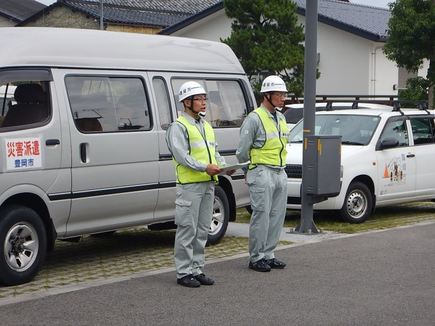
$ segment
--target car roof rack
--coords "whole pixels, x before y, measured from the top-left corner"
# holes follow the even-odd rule
[[[416,107],[417,109],[422,110],[428,113],[429,114],[431,114],[432,113],[428,111],[428,101],[424,100],[397,100],[393,102],[393,111],[400,111],[401,113],[402,104],[410,104]]]

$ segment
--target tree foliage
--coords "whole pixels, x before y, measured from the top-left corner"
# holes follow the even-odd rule
[[[227,16],[234,19],[232,26],[232,32],[230,36],[222,41],[231,47],[241,62],[254,88],[258,92],[262,78],[272,74],[280,75],[285,81],[290,92],[301,95],[303,90],[303,75],[304,47],[302,43],[304,39],[303,26],[297,22],[296,4],[290,0],[224,0],[225,11]]]
[[[408,70],[415,71],[422,65],[424,59],[428,59],[430,62],[427,76],[428,84],[433,87],[435,80],[435,0],[398,0],[390,4],[391,16],[389,22],[389,37],[383,51],[389,59],[395,61],[400,67],[404,67]]]
[[[429,80],[421,77],[414,77],[416,78],[411,78],[407,80],[406,85],[406,89],[399,90],[399,99],[402,100],[409,101],[417,103],[423,101],[428,101],[428,96]],[[410,104],[406,106],[411,106]]]

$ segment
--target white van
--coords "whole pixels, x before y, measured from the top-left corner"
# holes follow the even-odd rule
[[[215,129],[220,152],[228,163],[236,163],[235,153],[238,143],[240,127],[244,118],[254,106],[255,99],[246,76],[237,58],[228,46],[221,43],[175,37],[88,30],[37,28],[20,28],[0,28],[0,38],[7,41],[0,54],[0,86],[15,88],[14,95],[2,108],[0,120],[0,282],[6,284],[19,284],[33,279],[43,261],[47,250],[53,248],[55,239],[66,239],[83,235],[107,232],[136,225],[174,225],[175,176],[173,164],[165,140],[165,132],[170,123],[176,120],[180,107],[175,95],[183,81],[194,80],[202,84],[208,93],[208,106],[207,119]],[[249,194],[240,169],[234,176],[219,176],[212,224],[210,228],[209,243],[215,243],[224,235],[229,220],[234,220],[236,207],[249,206]]]

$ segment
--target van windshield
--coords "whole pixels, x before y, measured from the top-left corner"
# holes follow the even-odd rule
[[[336,136],[342,136],[342,144],[351,145],[367,145],[370,141],[380,121],[380,117],[376,116],[350,115],[342,115],[338,114],[336,115],[316,115],[315,128],[315,135]],[[301,120],[290,132],[290,137],[291,143],[299,143],[303,141],[303,121]]]

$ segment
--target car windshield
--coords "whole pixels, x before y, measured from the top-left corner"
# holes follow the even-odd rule
[[[342,136],[342,144],[351,145],[367,145],[370,141],[377,126],[380,120],[380,118],[376,116],[350,115],[345,115],[336,114],[332,115],[316,115],[315,128],[315,135],[326,135],[324,136],[337,135]],[[301,120],[290,132],[290,139],[292,143],[299,143],[303,141],[303,121]]]

